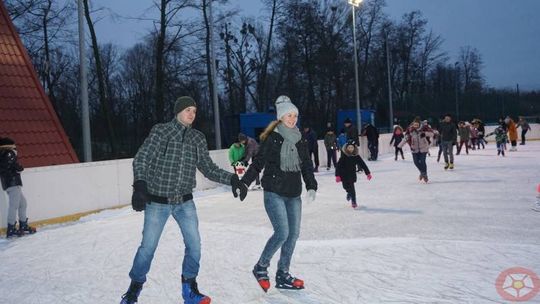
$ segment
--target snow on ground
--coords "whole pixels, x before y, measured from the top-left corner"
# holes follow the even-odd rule
[[[234,199],[226,187],[196,194],[203,248],[202,268],[198,280],[201,291],[211,296],[217,304],[294,303],[346,304],[367,303],[507,303],[496,291],[495,280],[503,270],[520,265],[540,275],[540,214],[531,210],[535,200],[535,189],[540,180],[540,142],[532,142],[514,152],[509,152],[505,158],[497,157],[493,142],[486,149],[455,157],[456,170],[445,172],[434,156],[436,149],[432,149],[428,162],[429,185],[417,183],[418,174],[408,153],[405,161],[394,161],[390,155],[383,155],[378,162],[367,162],[375,177],[369,182],[361,175],[356,185],[361,208],[353,210],[345,200],[345,191],[334,181],[333,170],[317,173],[319,188],[317,199],[313,204],[304,204],[302,228],[290,272],[306,280],[306,290],[285,292],[272,289],[265,295],[252,277],[251,270],[272,230],[262,204],[262,191],[251,191],[244,203]],[[74,223],[44,227],[37,234],[10,241],[0,240],[0,303],[31,303],[118,303],[129,284],[128,272],[141,237],[143,214],[124,208],[86,217]],[[180,267],[183,254],[183,243],[175,222],[171,217],[165,229],[139,303],[180,303]],[[277,260],[273,259],[270,271],[274,273]],[[530,301],[540,303],[540,294]]]

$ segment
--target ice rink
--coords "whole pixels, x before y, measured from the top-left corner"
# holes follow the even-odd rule
[[[252,277],[251,270],[272,230],[262,203],[263,191],[250,191],[244,203],[234,199],[227,186],[195,194],[202,238],[203,254],[198,282],[201,292],[208,294],[216,304],[295,303],[346,304],[369,303],[509,303],[497,293],[495,281],[501,272],[512,267],[523,267],[540,275],[540,212],[531,211],[536,199],[536,185],[540,183],[540,142],[530,142],[504,157],[497,157],[493,140],[484,150],[470,151],[469,155],[456,155],[454,171],[443,171],[443,162],[436,163],[436,149],[432,148],[428,163],[429,184],[421,184],[410,154],[405,154],[406,160],[394,161],[393,155],[382,155],[378,162],[367,162],[374,177],[368,182],[362,174],[356,186],[360,208],[353,210],[345,199],[346,193],[335,181],[333,168],[328,172],[323,165],[316,175],[319,185],[316,202],[303,205],[302,229],[291,267],[291,273],[305,280],[306,290],[281,292],[273,288],[265,295]],[[76,222],[40,228],[37,234],[13,240],[0,239],[0,304],[118,303],[129,284],[128,273],[141,237],[143,213],[137,213],[126,207],[85,217]],[[170,218],[162,236],[146,283],[139,299],[140,304],[156,304],[181,303],[180,270],[183,253],[183,242],[176,223]],[[277,255],[271,264],[272,284],[277,260]],[[535,290],[526,286],[520,290],[522,296]],[[540,304],[540,294],[529,301]]]

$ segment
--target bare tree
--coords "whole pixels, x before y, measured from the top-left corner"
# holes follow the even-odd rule
[[[482,89],[483,82],[483,78],[481,74],[481,70],[483,66],[483,61],[480,53],[477,49],[470,46],[460,48],[460,64],[462,68],[463,72],[463,80],[464,88],[465,92],[470,92],[474,91],[477,92]]]
[[[106,77],[103,68],[100,51],[100,47],[97,38],[88,3],[88,0],[83,0],[85,18],[88,26],[92,43],[92,48],[95,66],[95,71],[97,78],[97,87],[100,107],[107,126],[108,139],[112,154],[115,157],[118,153],[118,144],[115,133],[114,123],[114,115],[110,101],[107,95],[107,90],[105,81]]]

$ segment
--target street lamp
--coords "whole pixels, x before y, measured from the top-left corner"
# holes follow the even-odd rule
[[[362,128],[361,119],[360,101],[359,92],[359,84],[358,73],[357,50],[356,36],[355,19],[355,8],[360,6],[363,0],[349,0],[349,2],[352,6],[352,15],[353,33],[354,55],[355,84],[356,96],[357,125],[358,132],[361,132],[361,126]]]
[[[459,121],[459,110],[458,93],[459,75],[459,62],[455,62],[454,66],[455,70],[455,98],[456,116],[456,121]]]

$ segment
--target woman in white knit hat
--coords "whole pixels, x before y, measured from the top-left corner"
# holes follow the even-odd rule
[[[300,290],[304,288],[304,282],[289,273],[291,259],[300,230],[302,203],[301,198],[303,178],[308,193],[307,197],[308,201],[315,201],[317,185],[313,172],[313,166],[308,151],[308,143],[302,136],[296,125],[298,118],[298,109],[287,96],[279,96],[276,101],[277,120],[270,123],[260,137],[261,143],[259,150],[252,163],[242,180],[249,186],[264,167],[264,173],[261,181],[264,192],[264,206],[274,230],[253,270],[254,275],[261,287],[266,292],[270,287],[270,283],[267,270],[274,254],[281,249],[276,275],[276,288]]]

